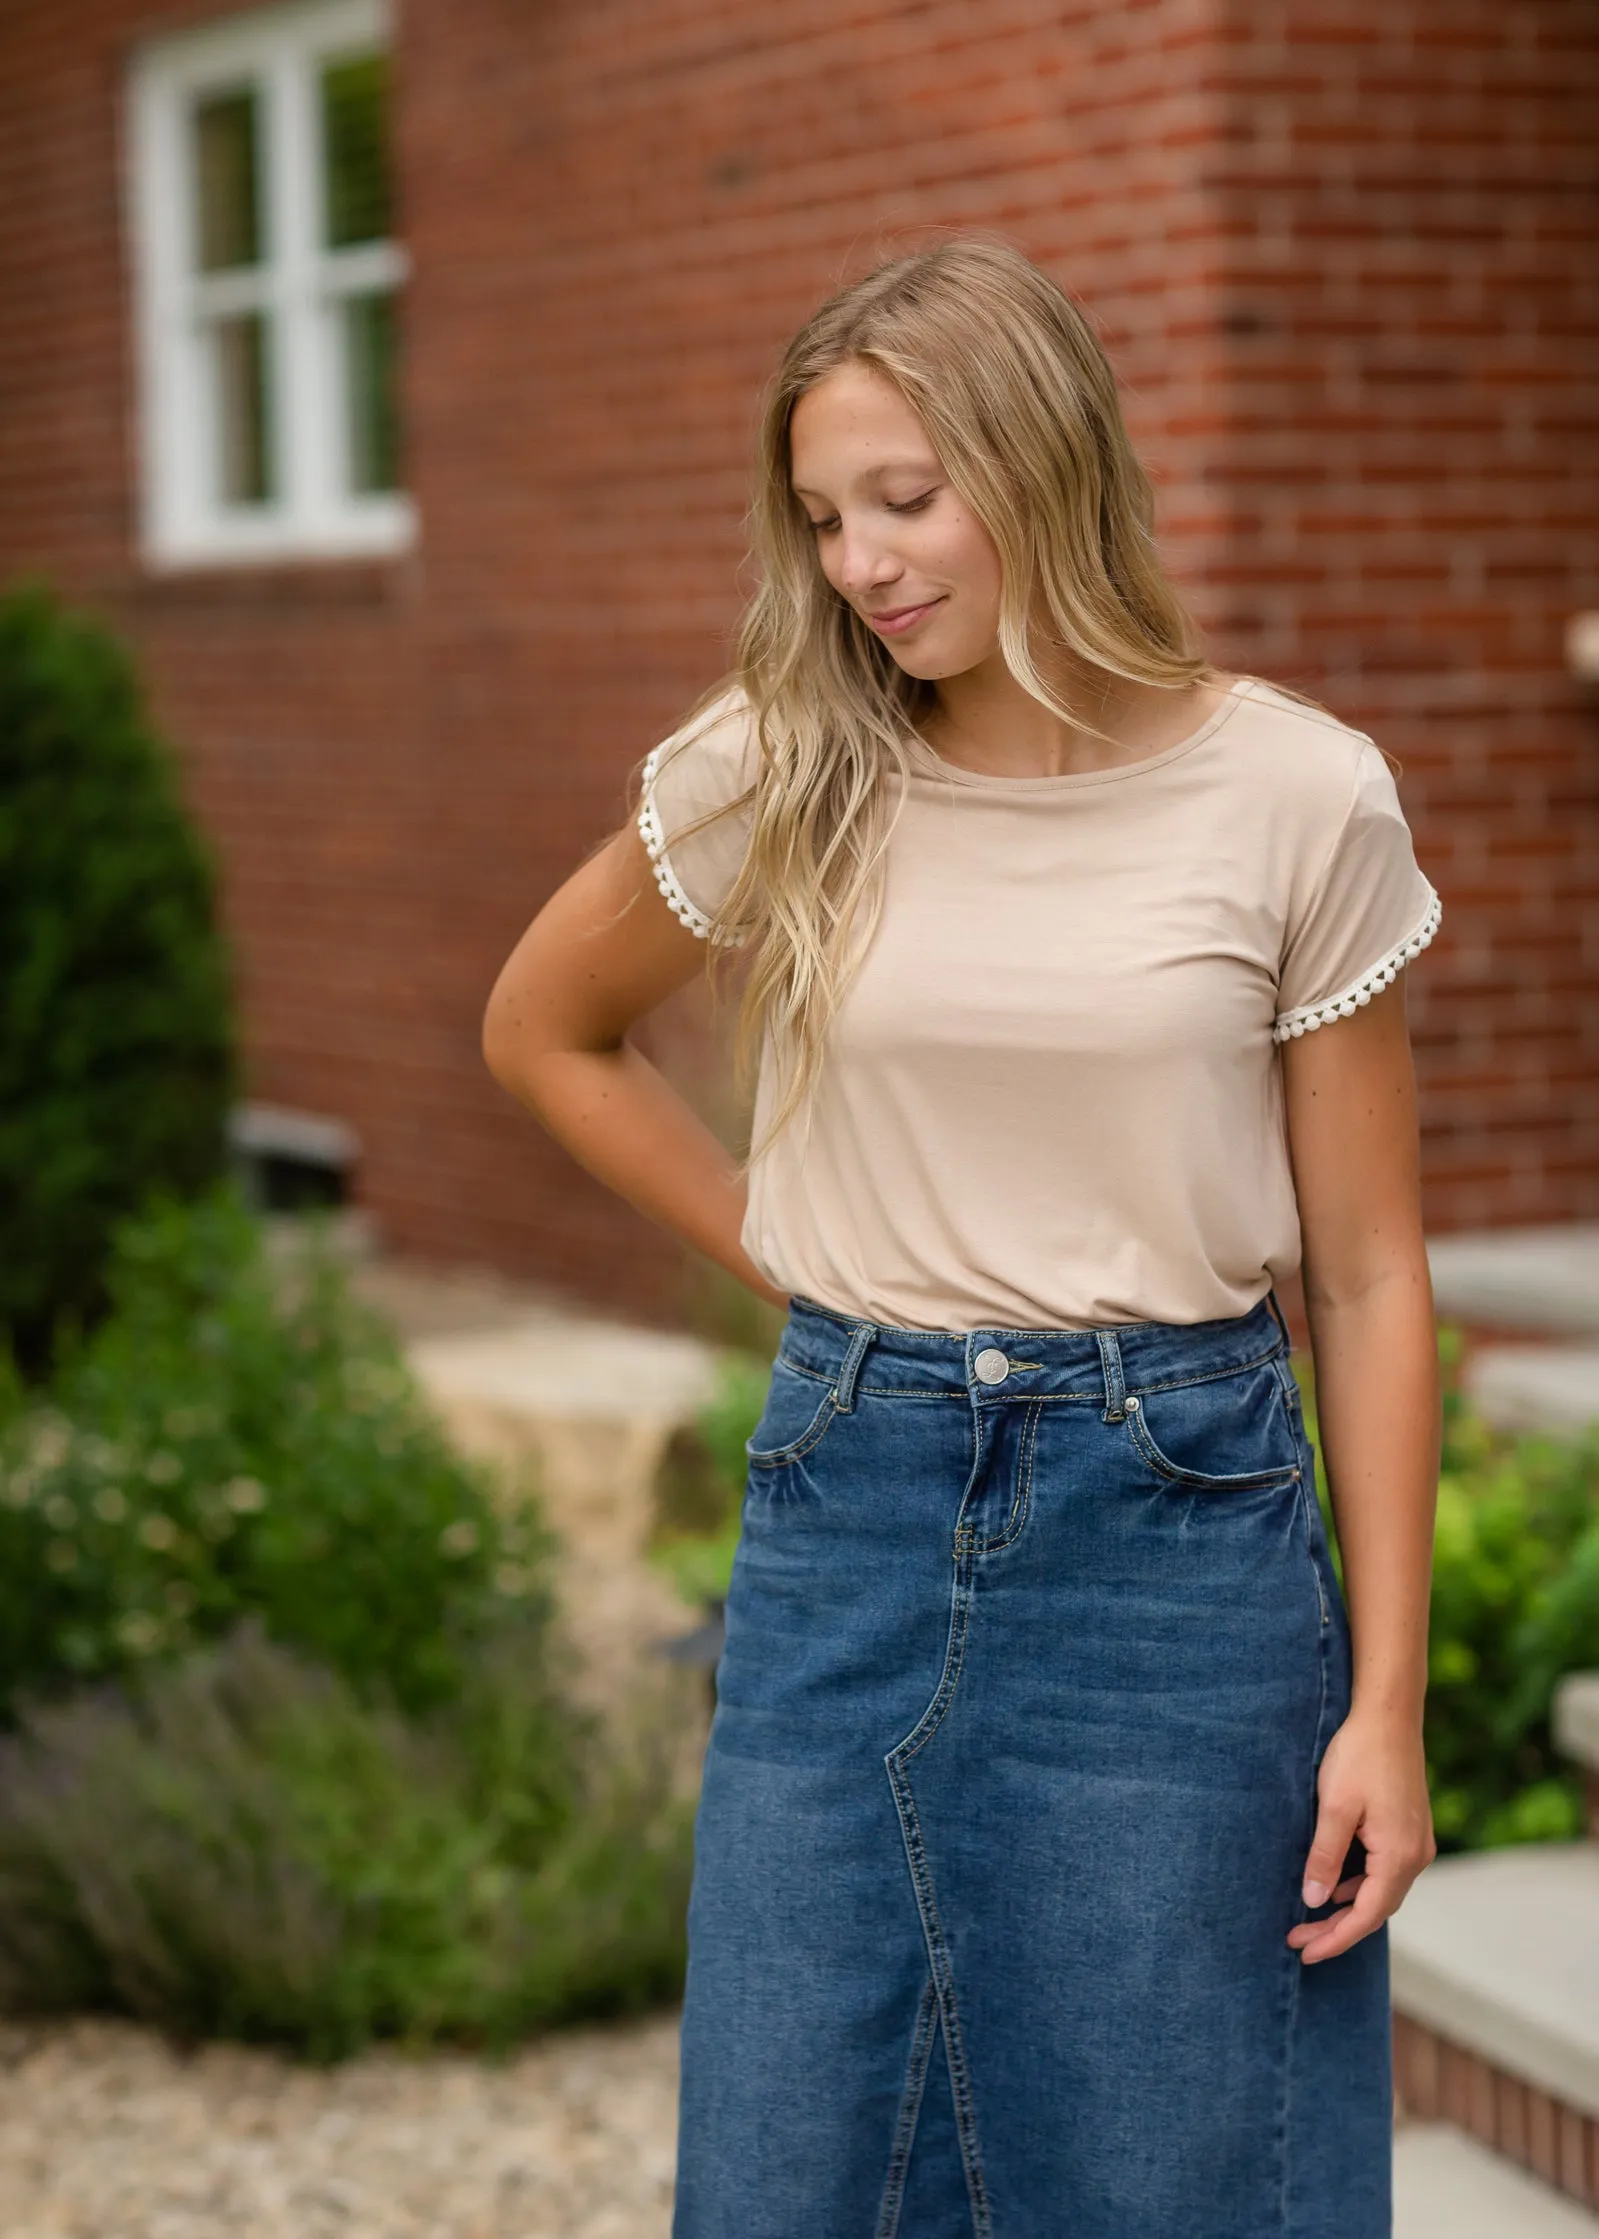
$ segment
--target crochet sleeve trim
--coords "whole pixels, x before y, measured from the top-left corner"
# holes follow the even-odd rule
[[[1400,970],[1430,944],[1441,924],[1442,901],[1434,890],[1419,926],[1357,980],[1326,1000],[1278,1014],[1273,1027],[1273,1040],[1281,1044],[1345,1017],[1351,1016],[1396,979]]]
[[[636,824],[650,858],[656,884],[671,910],[695,936],[715,940],[725,938],[716,934],[713,919],[693,902],[681,885],[667,853],[664,831],[655,798],[655,781],[664,749],[672,741],[664,740],[646,756],[642,771],[642,794]]]

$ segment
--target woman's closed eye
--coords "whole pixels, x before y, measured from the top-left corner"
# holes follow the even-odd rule
[[[919,513],[927,507],[938,493],[938,486],[935,485],[917,496],[903,501],[883,501],[885,510],[895,514],[908,515]],[[820,518],[807,516],[808,527],[817,535],[836,533],[841,524],[838,516],[835,514]]]

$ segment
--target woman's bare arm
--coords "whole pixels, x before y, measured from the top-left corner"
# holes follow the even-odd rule
[[[491,1072],[586,1169],[651,1219],[675,1232],[775,1305],[788,1303],[755,1267],[739,1241],[748,1188],[731,1155],[645,1056],[623,1038],[631,1026],[706,967],[705,942],[679,922],[657,890],[650,860],[636,831],[627,826],[580,866],[541,908],[509,957],[489,998],[483,1028],[483,1054]]]
[[[1303,1282],[1316,1376],[1317,1417],[1342,1556],[1353,1649],[1353,1707],[1323,1759],[1317,1831],[1306,1868],[1306,1902],[1317,1907],[1333,1890],[1351,1838],[1359,1834],[1367,1855],[1366,1874],[1336,1887],[1340,1909],[1327,1920],[1294,1928],[1288,1940],[1311,1962],[1343,1951],[1389,1916],[1435,1851],[1422,1744],[1432,1541],[1439,1457],[1440,1401],[1434,1308],[1421,1219],[1415,1088],[1401,982],[1348,1018],[1283,1046],[1289,1139],[1303,1234]]]

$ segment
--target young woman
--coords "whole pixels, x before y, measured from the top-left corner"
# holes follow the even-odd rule
[[[1420,1730],[1439,1400],[1401,971],[1439,922],[1379,748],[1311,701],[1208,665],[1151,542],[1152,500],[1103,355],[1078,308],[1014,250],[961,239],[887,265],[825,305],[788,348],[766,409],[753,521],[760,576],[732,680],[644,760],[639,820],[581,866],[537,916],[496,985],[484,1032],[491,1070],[591,1172],[788,1311],[749,1471],[697,1823],[674,2239],[1369,2239],[1389,2232],[1388,1918],[1433,1852]],[[756,1088],[750,1160],[732,1159],[625,1036],[707,958],[742,972],[739,1063]],[[1275,1283],[1301,1263],[1347,1606],[1330,1562]]]

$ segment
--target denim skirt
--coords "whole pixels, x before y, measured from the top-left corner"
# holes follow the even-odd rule
[[[1243,1317],[1199,1323],[923,1332],[849,1317],[795,1294],[753,1438],[695,1833],[673,2239],[1387,2239],[1390,2229],[1391,2083],[1386,1930],[1311,1968],[1291,1950],[1323,1749],[1349,1708],[1348,1626],[1322,1527],[1284,1322],[1271,1295]]]

